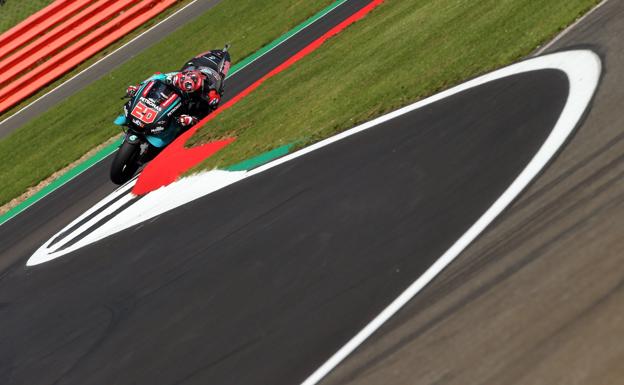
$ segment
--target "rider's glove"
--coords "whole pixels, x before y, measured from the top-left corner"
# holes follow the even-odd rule
[[[178,122],[183,126],[191,126],[197,123],[198,121],[198,119],[192,116],[183,114],[178,117]]]
[[[210,90],[209,94],[208,95],[208,103],[211,108],[216,109],[220,102],[221,98],[220,94],[215,90]]]
[[[126,93],[127,97],[131,97],[130,98],[134,97],[137,92],[139,88],[140,87],[136,86],[131,85],[126,89]]]

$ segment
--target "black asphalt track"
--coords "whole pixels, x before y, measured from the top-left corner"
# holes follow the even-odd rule
[[[292,384],[302,381],[436,260],[498,197],[518,175],[549,134],[567,99],[568,85],[565,73],[546,69],[499,80],[440,101],[261,173],[143,224],[53,262],[25,269],[25,254],[0,276],[0,384]]]
[[[216,5],[221,0],[198,0],[156,26],[110,55],[95,64],[87,70],[72,78],[43,97],[38,99],[16,113],[11,117],[0,122],[0,140],[24,124],[82,89],[133,57],[139,52],[151,46],[161,40],[181,26],[191,21]],[[200,50],[206,47],[201,47]]]

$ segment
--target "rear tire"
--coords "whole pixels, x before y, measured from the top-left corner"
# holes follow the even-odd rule
[[[140,151],[140,147],[139,143],[132,144],[126,141],[125,140],[118,150],[112,163],[110,173],[110,178],[113,183],[120,185],[125,183],[131,179],[139,168],[138,158]]]

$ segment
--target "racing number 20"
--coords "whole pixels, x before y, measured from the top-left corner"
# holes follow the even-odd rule
[[[153,123],[157,115],[157,113],[155,110],[148,107],[140,101],[132,111],[131,115],[135,117],[148,124]]]

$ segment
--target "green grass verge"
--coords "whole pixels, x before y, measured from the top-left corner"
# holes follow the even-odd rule
[[[128,84],[136,83],[157,71],[175,70],[187,59],[204,50],[221,46],[227,42],[232,43],[232,54],[235,61],[244,58],[333,2],[332,0],[274,0],[270,2],[259,2],[255,0],[223,0],[220,4],[158,43],[62,103],[26,124],[0,142],[0,205],[20,195],[30,187],[79,158],[90,149],[105,141],[120,130],[111,122],[121,110],[122,102],[120,98]]]
[[[352,26],[288,70],[269,80],[251,95],[203,127],[191,140],[191,145],[226,136],[238,136],[236,142],[190,172],[217,167],[224,168],[260,153],[293,142],[303,146],[322,139],[459,83],[466,79],[508,64],[528,54],[591,8],[598,0],[388,0],[363,20]]]
[[[0,33],[4,32],[11,28],[46,6],[53,2],[53,0],[30,0],[26,1],[22,0],[7,0],[0,8]]]

